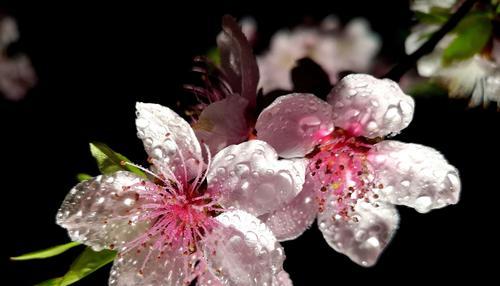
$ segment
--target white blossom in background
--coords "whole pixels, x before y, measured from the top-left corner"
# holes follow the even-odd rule
[[[150,170],[129,163],[125,163],[142,169],[148,176],[144,178],[131,172],[124,171],[98,176],[78,184],[67,195],[57,215],[57,223],[68,230],[71,239],[91,247],[95,250],[113,249],[118,251],[109,280],[109,285],[162,285],[188,285],[197,277],[197,285],[292,285],[283,268],[284,252],[271,230],[255,216],[276,211],[275,203],[288,204],[302,188],[306,166],[303,160],[279,160],[275,150],[264,142],[257,140],[227,147],[212,158],[203,159],[201,146],[189,124],[170,109],[154,104],[138,103],[136,124],[139,137],[143,142],[152,164]]]
[[[491,53],[487,55],[478,53],[467,59],[461,60],[456,60],[448,64],[444,64],[442,60],[444,51],[455,38],[455,34],[449,33],[443,37],[431,53],[423,56],[417,62],[417,70],[419,75],[426,78],[433,78],[445,85],[449,92],[450,97],[455,98],[470,98],[469,104],[472,108],[481,105],[487,106],[492,102],[496,102],[500,109],[500,42],[493,40]],[[405,49],[408,54],[412,53],[425,43],[429,35],[437,31],[441,27],[438,25],[422,23],[415,26],[405,42]],[[416,7],[421,7],[424,2],[431,6],[428,7],[438,6],[444,8],[451,8],[456,1],[416,1],[415,3],[423,2]],[[423,10],[428,13],[429,8]]]
[[[413,117],[414,100],[403,92],[396,83],[388,79],[381,80],[365,74],[352,74],[343,78],[333,89],[325,102],[310,94],[290,94],[278,98],[260,114],[256,124],[257,138],[273,146],[280,156],[286,158],[308,158],[308,171],[303,189],[292,201],[273,213],[259,216],[273,231],[279,240],[294,239],[305,231],[317,217],[319,228],[328,244],[337,251],[346,255],[355,262],[364,266],[372,266],[392,238],[398,226],[399,218],[395,205],[402,205],[411,207],[422,213],[458,202],[461,185],[457,169],[448,163],[442,154],[432,148],[417,144],[411,144],[390,140],[381,140],[386,136],[396,134],[408,126]]]
[[[4,97],[10,100],[19,100],[23,98],[29,89],[33,87],[37,81],[35,73],[28,57],[23,54],[16,55],[12,57],[7,57],[7,50],[8,46],[19,39],[19,34],[15,20],[10,17],[3,17],[0,14],[0,93],[4,95]]]
[[[342,29],[338,29],[339,25],[335,18],[327,17],[320,27],[298,27],[292,30],[280,30],[272,37],[269,50],[257,58],[260,72],[260,79],[259,86],[267,92],[277,89],[292,90],[291,71],[295,66],[297,60],[307,56],[321,66],[328,75],[332,84],[337,82],[339,72],[349,70],[347,71],[367,72],[371,67],[372,61],[378,52],[381,45],[379,37],[371,31],[368,22],[363,19],[353,19]]]
[[[457,1],[458,0],[412,0],[410,6],[411,10],[416,11],[424,12],[425,13],[429,13],[433,7],[443,8],[447,9],[453,7]]]

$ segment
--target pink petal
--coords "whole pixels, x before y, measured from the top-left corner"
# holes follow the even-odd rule
[[[340,127],[350,132],[355,136],[363,136],[371,138],[380,137],[398,133],[409,125],[413,117],[414,107],[414,102],[411,97],[403,93],[398,84],[388,79],[377,79],[372,76],[364,74],[352,74],[343,78],[333,89],[328,96],[328,101],[333,107],[334,114],[333,119],[336,127]]]
[[[221,224],[207,239],[205,251],[207,259],[208,270],[219,279],[222,285],[237,285],[241,286],[254,285],[271,285],[274,276],[278,274],[282,270],[283,263],[285,256],[282,248],[273,235],[270,229],[267,227],[255,217],[243,211],[238,210],[226,212],[218,216],[217,219]]]
[[[185,255],[179,250],[166,251],[162,254],[157,250],[148,251],[144,250],[138,253],[135,249],[123,254],[119,254],[115,260],[110,274],[108,286],[135,286],[139,285],[158,286],[169,286],[188,285],[194,278],[194,267],[197,257],[195,254],[189,255]]]
[[[0,15],[0,53],[4,53],[6,48],[12,43],[17,41],[19,38],[19,34],[17,24],[15,20],[11,17],[3,17],[3,15]]]
[[[425,213],[433,209],[440,208],[458,202],[461,187],[458,170],[447,162],[443,155],[434,149],[424,146],[416,144],[408,144],[396,141],[383,141],[376,144],[369,154],[368,158],[376,171],[378,179],[383,185],[383,189],[378,192],[380,199],[395,204],[405,205],[414,208],[419,212]]]
[[[170,109],[166,107],[156,104],[136,103],[136,111],[137,115],[136,124],[139,138],[143,141],[145,149],[155,166],[160,170],[168,166],[177,176],[184,177],[184,166],[186,166],[188,174],[188,179],[194,177],[197,173],[197,165],[201,158],[201,147],[190,125],[182,118]]]
[[[209,271],[207,270],[197,278],[196,285],[199,286],[224,286],[218,278]]]
[[[3,93],[9,100],[20,100],[25,96],[29,89],[33,87],[37,82],[37,78],[31,62],[27,56],[21,54],[11,58],[4,58],[0,54],[0,93]]]
[[[260,114],[256,124],[257,135],[259,139],[265,141],[275,148],[279,155],[286,158],[298,157],[302,157],[313,150],[314,146],[318,144],[321,139],[332,132],[334,128],[332,121],[332,109],[330,105],[315,96],[311,94],[289,94],[278,98]]]
[[[206,107],[201,114],[199,119],[193,127],[199,140],[209,146],[211,154],[215,154],[222,149],[229,145],[241,143],[248,138],[249,132],[249,128],[245,114],[248,103],[247,100],[240,96],[231,96],[220,101],[214,102]]]
[[[204,273],[199,276],[198,277],[196,283],[197,286],[224,286],[219,278],[218,278],[209,271],[205,271]],[[272,282],[271,286],[293,286],[292,280],[290,279],[289,275],[286,271],[282,270],[274,276]]]
[[[306,175],[306,180],[302,190],[292,201],[281,208],[271,213],[259,217],[273,232],[279,241],[283,241],[295,239],[308,229],[315,219],[318,212],[318,204],[315,198],[314,192],[316,188],[315,180],[310,179],[310,175]]]
[[[208,173],[208,189],[213,192],[221,192],[221,204],[226,208],[233,207],[247,211],[257,216],[274,210],[293,199],[301,190],[304,182],[305,170],[305,163],[300,160],[278,160],[278,156],[272,147],[263,141],[257,140],[252,140],[236,145],[232,145],[222,150],[214,157]]]
[[[233,17],[225,15],[222,20],[222,24],[223,32],[217,37],[217,43],[221,56],[221,67],[227,78],[234,92],[239,94],[243,97],[248,100],[250,107],[254,107],[256,103],[257,84],[259,80],[259,72],[255,56],[253,55],[253,51],[241,28]]]
[[[143,179],[132,173],[123,171],[119,171],[111,175],[102,175],[80,183],[73,188],[66,197],[59,210],[56,217],[57,224],[67,229],[71,239],[85,244],[98,251],[104,248],[119,248],[136,236],[139,231],[144,230],[145,224],[135,222],[134,214],[128,212],[137,206],[137,193],[131,190],[124,189],[124,187],[132,185],[141,181]]]
[[[348,219],[337,216],[332,211],[331,202],[324,211],[318,215],[318,225],[325,239],[330,246],[337,251],[346,255],[353,261],[363,266],[371,266],[375,264],[379,256],[386,246],[390,241],[398,226],[399,216],[394,206],[386,204],[377,204],[376,206],[359,200],[355,207],[355,213],[352,219]]]

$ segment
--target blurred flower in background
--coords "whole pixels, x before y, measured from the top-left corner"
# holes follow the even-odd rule
[[[500,108],[500,43],[495,38],[493,26],[498,10],[498,4],[496,0],[486,4],[482,3],[476,4],[473,8],[459,23],[455,28],[440,40],[433,52],[420,58],[417,63],[417,71],[420,76],[435,80],[447,89],[450,97],[455,98],[465,98],[470,97],[469,106],[474,107],[481,105],[488,106],[491,101],[497,102]],[[412,32],[406,40],[405,47],[408,54],[414,52],[426,42],[451,16],[457,9],[457,5],[464,1],[414,1],[411,7],[415,12],[418,23],[413,27]]]
[[[291,30],[280,30],[272,37],[269,50],[257,57],[261,78],[259,85],[266,92],[278,89],[292,90],[293,86],[290,72],[296,66],[296,62],[303,58],[310,58],[320,66],[327,74],[332,84],[337,83],[339,72],[346,71],[367,72],[371,67],[372,62],[380,48],[381,42],[378,36],[371,30],[367,21],[360,18],[352,19],[343,29],[335,17],[331,16],[324,19],[319,26],[299,26]]]
[[[13,18],[0,14],[0,94],[3,94],[6,99],[13,100],[20,100],[26,95],[27,91],[35,85],[37,79],[29,58],[23,54],[9,55],[8,50],[11,45],[19,40],[19,34],[16,22]]]

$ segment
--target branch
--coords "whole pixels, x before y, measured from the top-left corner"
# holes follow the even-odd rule
[[[473,6],[479,0],[466,0],[459,8],[448,20],[443,26],[430,37],[428,41],[424,43],[421,47],[411,54],[407,55],[403,60],[392,68],[384,77],[397,81],[410,69],[415,66],[416,62],[423,56],[432,52],[441,39],[449,32],[457,26],[458,24],[472,8]]]

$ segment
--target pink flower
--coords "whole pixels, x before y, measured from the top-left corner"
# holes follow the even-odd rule
[[[409,125],[413,117],[414,102],[411,97],[403,93],[396,83],[387,79],[377,79],[369,75],[353,74],[342,79],[331,92],[325,102],[310,94],[293,94],[280,97],[260,114],[256,124],[258,138],[272,145],[282,158],[309,158],[309,169],[303,189],[294,200],[277,211],[260,217],[273,231],[278,240],[287,240],[295,238],[308,228],[317,216],[319,227],[327,243],[337,251],[346,255],[355,262],[364,266],[374,265],[380,254],[389,242],[398,227],[399,217],[395,205],[406,205],[422,213],[459,202],[460,182],[458,172],[439,152],[429,147],[389,140],[382,141],[383,137],[398,133]]]
[[[18,41],[19,35],[15,20],[9,17],[3,17],[0,14],[0,91],[7,99],[14,100],[19,100],[23,98],[28,90],[36,84],[36,76],[28,57],[22,54],[12,57],[8,57],[6,53],[7,47],[12,43]]]
[[[197,66],[194,70],[200,73],[205,82],[203,87],[186,86],[197,95],[200,102],[198,109],[200,113],[193,126],[198,139],[202,140],[208,145],[211,152],[216,153],[228,145],[240,143],[248,139],[251,133],[255,120],[254,116],[257,98],[257,85],[259,78],[259,72],[252,48],[235,19],[226,15],[223,19],[222,26],[223,30],[216,39],[221,59],[220,68],[210,64],[207,59],[200,58],[195,60],[204,66]]]
[[[328,17],[320,27],[299,27],[291,31],[283,30],[278,32],[272,37],[269,51],[258,57],[258,63],[261,74],[259,85],[267,92],[277,89],[292,90],[292,82],[290,72],[295,66],[296,61],[305,57],[309,57],[322,67],[329,77],[332,84],[336,84],[339,72],[349,70],[347,71],[367,72],[373,59],[380,47],[380,40],[370,29],[368,23],[363,19],[355,19],[348,23],[342,31],[337,31],[338,24],[334,18]]]
[[[125,171],[98,176],[75,186],[66,197],[57,215],[57,223],[67,229],[72,240],[86,244],[95,250],[114,249],[118,251],[109,280],[109,285],[187,285],[198,276],[197,285],[285,285],[287,275],[283,270],[284,253],[270,229],[254,216],[276,211],[275,207],[265,201],[288,203],[299,193],[304,182],[305,164],[300,160],[278,160],[276,152],[266,143],[256,140],[228,147],[212,158],[203,161],[201,146],[188,123],[168,108],[153,104],[138,103],[136,123],[139,137],[143,142],[152,164],[151,170],[141,169],[148,174],[147,178]]]

